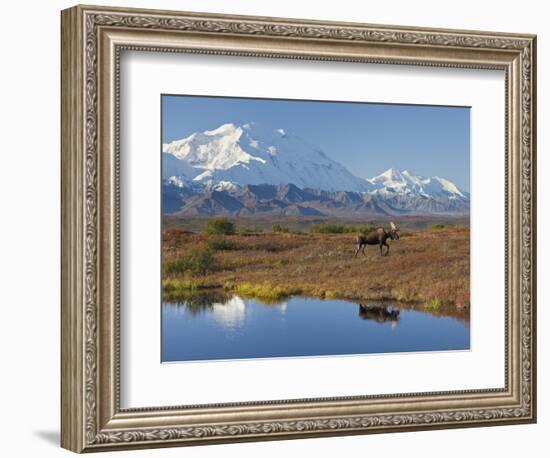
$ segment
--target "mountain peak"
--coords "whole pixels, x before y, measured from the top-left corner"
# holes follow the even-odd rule
[[[370,182],[375,184],[384,183],[390,186],[402,186],[407,181],[402,172],[398,168],[392,167],[385,171],[369,180]]]
[[[407,170],[401,171],[393,167],[375,177],[367,180],[378,188],[374,192],[379,194],[388,195],[418,195],[429,198],[468,199],[467,195],[458,188],[455,184],[448,180],[437,176],[431,177],[417,176]]]
[[[224,135],[233,133],[239,129],[240,129],[236,124],[232,123],[225,123],[213,130],[210,130],[204,131],[204,135],[212,136],[217,135]]]
[[[321,149],[290,133],[282,127],[268,127],[251,121],[241,125],[227,123],[210,130],[195,133],[184,139],[171,142],[163,145],[163,152],[185,162],[190,166],[190,173],[186,173],[186,181],[214,185],[221,181],[234,183],[239,186],[250,184],[271,184],[275,185],[293,183],[300,188],[319,188],[327,190],[345,190],[363,192],[370,190],[370,183],[354,175],[343,166],[323,153]],[[166,167],[163,171],[163,176],[169,177],[174,167]]]
[[[390,167],[390,168],[386,170],[383,174],[389,174],[400,173],[400,170],[394,167]]]
[[[391,167],[388,169],[380,175],[391,179],[401,179],[402,177],[402,172],[398,169],[394,167]]]

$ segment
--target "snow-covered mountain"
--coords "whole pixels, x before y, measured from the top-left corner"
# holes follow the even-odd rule
[[[213,130],[193,134],[186,138],[163,145],[163,200],[165,213],[217,215],[286,214],[319,216],[323,215],[396,214],[465,214],[469,212],[470,195],[448,180],[440,177],[425,177],[392,168],[373,178],[361,178],[354,175],[342,165],[325,155],[321,149],[281,129],[266,129],[254,123],[242,125],[225,124]]]
[[[367,180],[372,185],[374,193],[383,196],[405,195],[412,196],[420,196],[430,198],[444,198],[464,200],[469,200],[469,193],[462,191],[452,182],[444,178],[438,177],[428,177],[416,176],[408,171],[401,171],[394,168],[390,168],[381,174]]]
[[[212,130],[193,134],[186,138],[163,145],[163,179],[176,176],[188,183],[201,183],[210,187],[226,184],[241,186],[251,184],[270,184],[275,185],[291,183],[301,188],[318,188],[326,190],[341,190],[362,192],[371,190],[370,183],[352,174],[342,165],[326,156],[321,149],[282,129],[267,129],[254,123],[250,123],[239,126],[229,123]]]

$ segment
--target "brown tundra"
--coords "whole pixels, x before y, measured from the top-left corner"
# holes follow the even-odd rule
[[[365,250],[366,245],[379,245],[381,257],[383,254],[383,247],[386,246],[386,251],[385,255],[388,255],[390,248],[386,242],[388,238],[394,240],[399,239],[398,229],[392,221],[389,229],[383,228],[378,228],[366,234],[359,235],[356,239],[357,246],[354,257],[356,257],[360,250],[366,257]]]

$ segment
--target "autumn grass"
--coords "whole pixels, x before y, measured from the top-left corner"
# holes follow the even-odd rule
[[[389,256],[380,257],[378,246],[367,246],[366,255],[353,256],[355,245],[355,233],[312,233],[262,232],[226,235],[223,243],[213,242],[212,236],[175,229],[167,229],[163,235],[164,293],[173,297],[177,291],[186,292],[222,287],[226,292],[273,301],[297,294],[328,299],[344,299],[358,301],[397,301],[420,304],[425,308],[434,311],[448,307],[467,309],[470,303],[469,263],[470,255],[469,241],[470,235],[468,226],[447,226],[417,231],[404,231],[400,239],[392,242]],[[181,265],[182,269],[166,269],[172,265]],[[188,260],[178,264],[181,259]]]
[[[439,299],[435,298],[433,299],[431,299],[424,303],[424,307],[428,310],[432,310],[436,311],[440,309],[441,305],[441,303]]]
[[[297,289],[291,289],[272,285],[267,283],[254,285],[249,283],[244,283],[233,285],[229,283],[225,285],[225,289],[237,295],[248,298],[256,298],[266,302],[280,302],[281,300],[293,295],[301,294],[301,290]]]
[[[211,249],[202,249],[194,247],[188,252],[174,259],[167,259],[163,266],[167,278],[180,274],[188,273],[192,275],[204,275],[212,272],[215,268],[216,258],[215,258]]]
[[[310,233],[331,234],[355,233],[364,232],[368,232],[374,229],[372,225],[355,226],[343,224],[339,224],[327,222],[311,224],[308,229]]]

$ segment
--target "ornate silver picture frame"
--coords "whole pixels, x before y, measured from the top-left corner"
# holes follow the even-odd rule
[[[536,422],[536,37],[531,35],[326,22],[288,19],[84,6],[78,6],[62,11],[62,185],[62,336],[62,403],[61,446],[76,452],[83,452],[265,440],[526,423]],[[339,397],[272,400],[236,403],[122,409],[120,399],[120,291],[119,210],[120,146],[120,55],[127,50],[139,52],[182,53],[345,62],[442,67],[503,71],[505,75],[505,172],[505,274],[504,387],[474,390],[353,396],[343,391]]]

